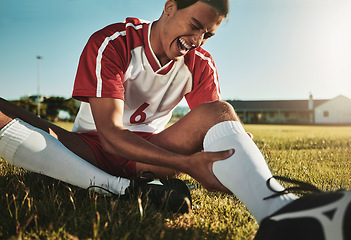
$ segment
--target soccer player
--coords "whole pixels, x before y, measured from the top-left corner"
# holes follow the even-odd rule
[[[300,199],[285,190],[272,176],[259,150],[245,131],[233,109],[228,103],[221,101],[217,71],[211,55],[200,46],[213,36],[223,20],[228,16],[229,0],[166,0],[161,18],[153,22],[145,22],[136,18],[127,18],[124,22],[110,25],[93,34],[84,49],[79,62],[73,93],[73,98],[83,101],[71,133],[17,108],[4,100],[0,100],[0,156],[14,165],[50,176],[84,188],[96,185],[109,192],[124,195],[131,184],[130,180],[147,172],[152,172],[158,178],[165,179],[181,172],[189,174],[211,191],[221,191],[235,194],[248,208],[261,225],[257,239],[280,239],[279,230],[298,232],[299,226],[307,226],[303,221],[292,229],[290,223],[293,217],[311,216],[324,227],[315,231],[324,236],[346,236],[348,227],[338,227],[346,215],[350,225],[350,192],[328,193]],[[164,129],[171,116],[172,111],[184,96],[191,110],[187,115],[168,128]],[[323,212],[336,210],[329,221],[325,221]],[[312,210],[304,215],[297,210]],[[164,179],[160,184],[170,186]],[[315,226],[314,221],[310,221],[307,225]]]

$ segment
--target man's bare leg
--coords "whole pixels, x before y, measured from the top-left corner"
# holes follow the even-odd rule
[[[87,161],[72,152],[74,150],[81,152],[79,148],[79,142],[73,142],[80,139],[78,136],[44,121],[29,113],[12,105],[4,100],[0,100],[0,106],[2,111],[6,111],[7,115],[0,111],[0,156],[10,163],[18,167],[34,172],[40,173],[82,188],[87,188],[92,185],[101,187],[117,194],[124,194],[125,189],[129,186],[129,180],[110,175],[91,164]],[[72,147],[71,151],[62,144],[58,139],[66,141],[66,146]],[[81,147],[86,149],[88,148],[85,143]],[[42,128],[33,127],[31,124],[35,125]],[[31,123],[24,122],[23,119]],[[95,157],[92,153],[90,157]]]
[[[8,123],[12,120],[16,118],[20,118],[25,122],[48,133],[53,136],[57,139],[66,147],[70,150],[77,155],[97,167],[97,163],[94,155],[92,151],[85,141],[75,134],[59,127],[58,126],[40,118],[33,114],[1,98],[0,99],[0,130]]]

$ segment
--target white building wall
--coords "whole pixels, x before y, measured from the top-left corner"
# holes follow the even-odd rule
[[[348,98],[341,95],[315,108],[315,123],[318,124],[350,124],[351,122],[351,99]]]

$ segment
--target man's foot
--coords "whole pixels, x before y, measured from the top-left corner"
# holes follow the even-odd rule
[[[318,192],[306,195],[289,204],[263,220],[256,235],[255,240],[294,240],[351,240],[351,192],[345,191],[337,191],[335,192]]]

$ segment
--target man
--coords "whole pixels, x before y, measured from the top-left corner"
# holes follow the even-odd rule
[[[284,229],[285,214],[294,213],[304,205],[315,207],[312,203],[317,199],[325,199],[322,209],[317,208],[313,215],[319,216],[322,210],[331,210],[335,208],[325,203],[329,201],[338,207],[338,220],[351,213],[344,214],[351,200],[350,193],[346,192],[298,199],[295,195],[286,192],[272,176],[260,152],[243,128],[233,108],[228,104],[220,100],[217,72],[211,56],[201,47],[215,32],[229,11],[229,0],[167,0],[162,15],[156,22],[148,23],[135,18],[127,18],[125,22],[111,25],[93,34],[82,53],[77,73],[73,94],[74,98],[83,101],[74,126],[75,133],[68,132],[32,116],[2,100],[0,118],[0,155],[12,164],[33,171],[39,172],[81,187],[97,186],[109,192],[123,195],[130,184],[130,180],[146,172],[151,172],[161,179],[174,176],[178,172],[188,173],[209,190],[231,192],[238,196],[264,228],[260,229],[258,239],[272,239],[276,234],[280,238],[278,229]],[[167,129],[162,130],[170,117],[172,110],[179,102],[184,95],[191,109],[189,114]],[[331,236],[350,234],[344,229],[338,227],[336,221],[322,222],[327,233],[333,232]]]

